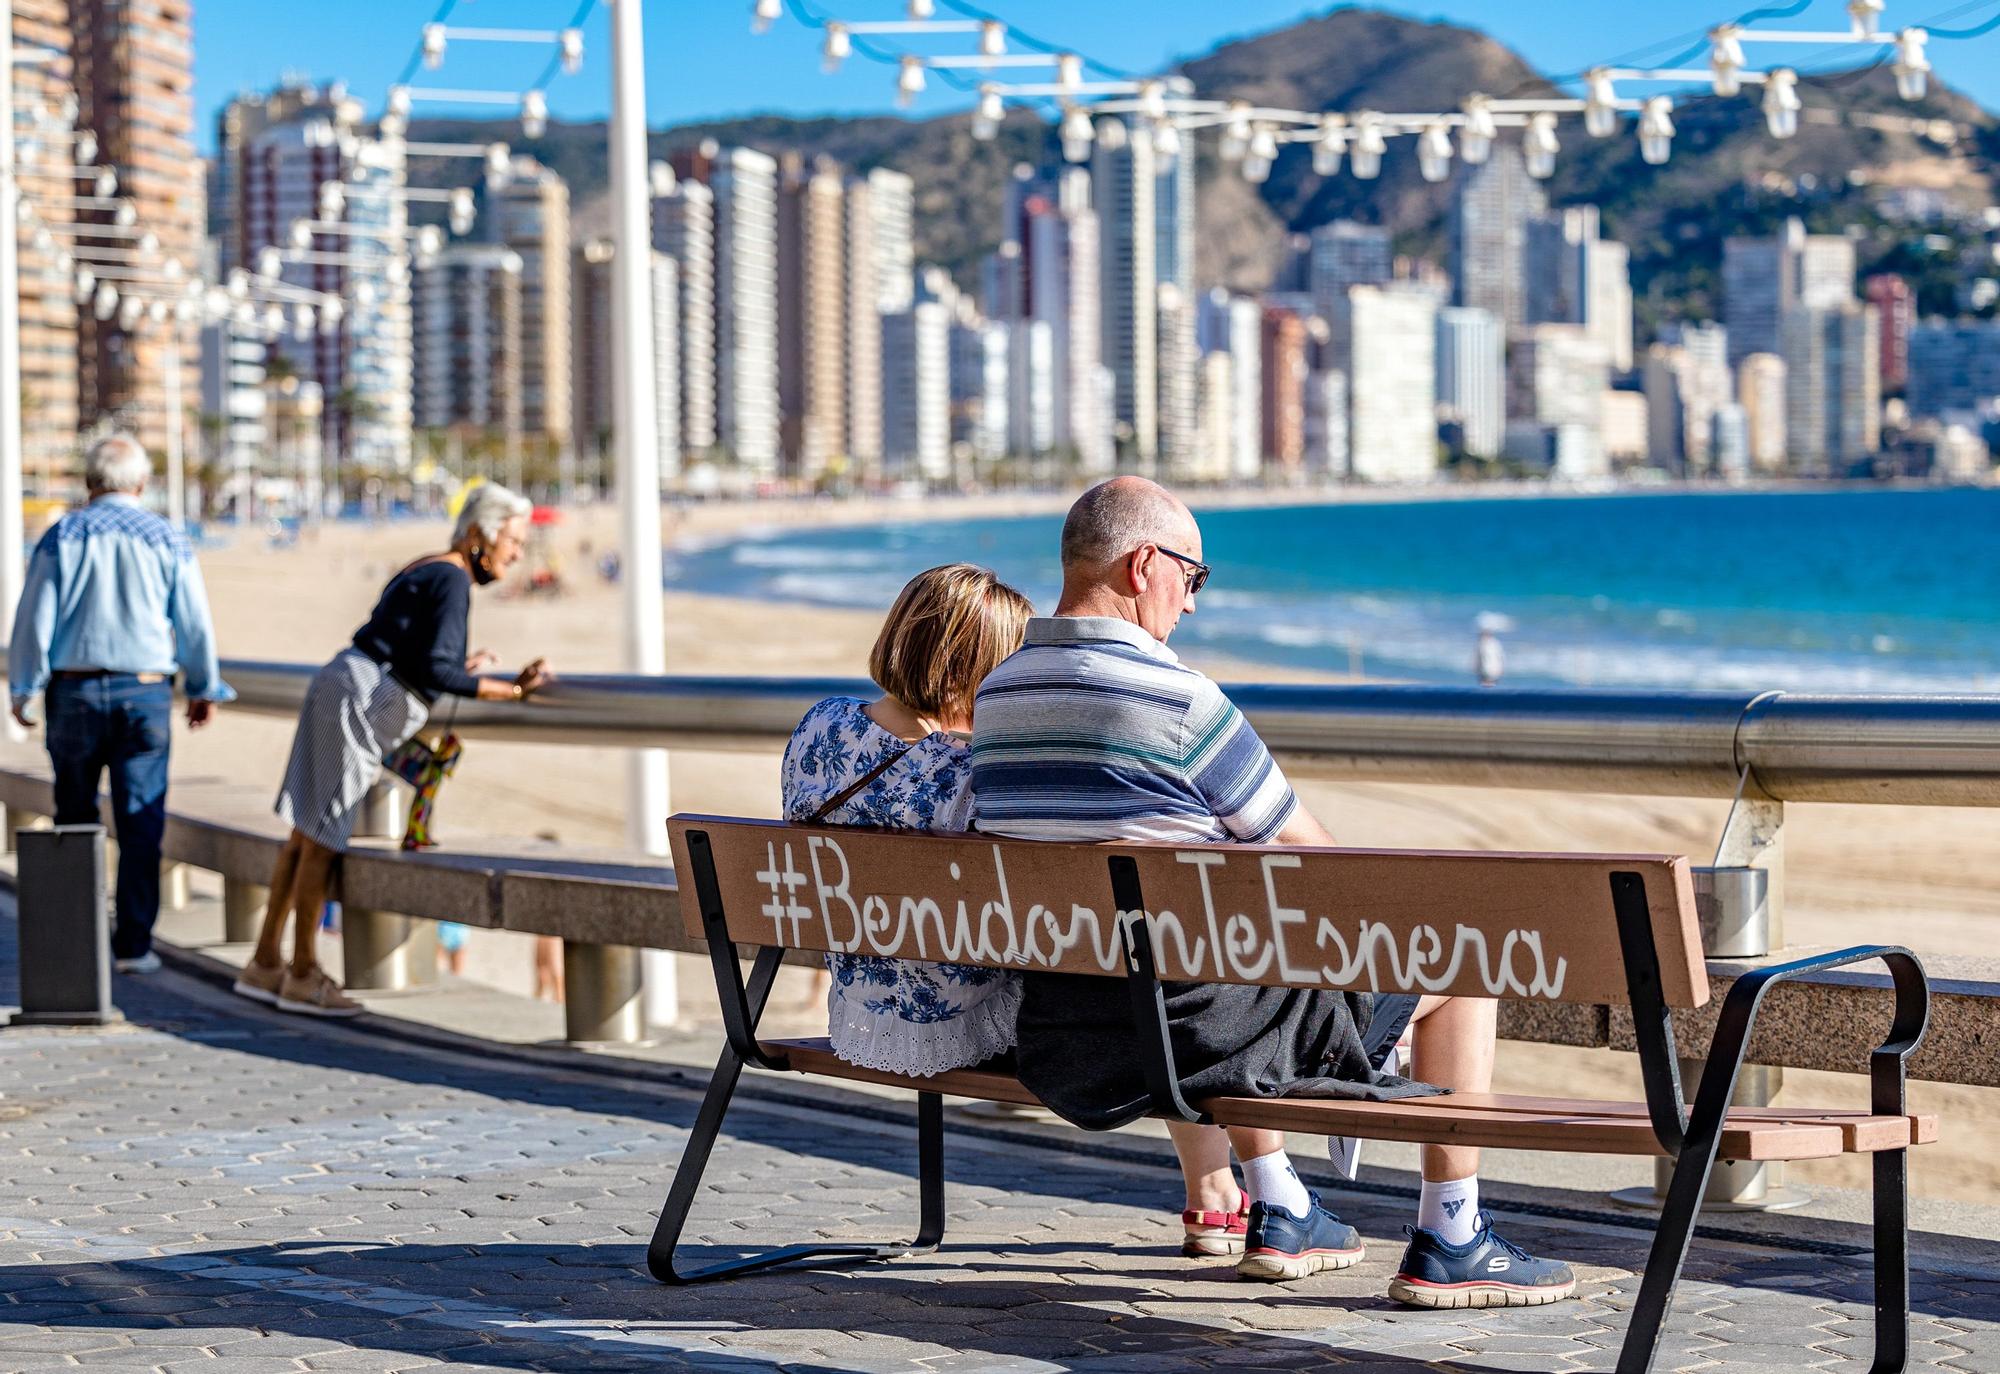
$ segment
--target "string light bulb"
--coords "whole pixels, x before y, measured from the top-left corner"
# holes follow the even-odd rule
[[[1467,165],[1479,165],[1487,161],[1498,131],[1490,100],[1486,95],[1472,94],[1463,104],[1464,123],[1459,136],[1458,155]]]
[[[1279,150],[1273,130],[1268,125],[1258,124],[1254,128],[1241,163],[1241,170],[1246,180],[1253,184],[1261,184],[1268,179]]]
[[[119,294],[114,286],[108,282],[100,282],[96,287],[92,300],[93,316],[101,321],[109,320],[118,308]]]
[[[1546,179],[1553,175],[1560,146],[1557,134],[1557,116],[1549,112],[1538,112],[1530,116],[1524,133],[1523,146],[1527,172],[1536,179]]]
[[[1338,115],[1323,115],[1313,144],[1312,165],[1314,173],[1324,179],[1338,174],[1347,150],[1348,134],[1344,118]]]
[[[110,167],[103,167],[97,172],[93,180],[93,194],[99,199],[109,199],[117,195],[118,181],[116,171]]]
[[[1796,91],[1798,77],[1794,69],[1780,68],[1767,73],[1761,108],[1770,134],[1776,139],[1788,139],[1794,137],[1798,131],[1802,102]]]
[[[1182,139],[1178,127],[1170,117],[1154,120],[1150,125],[1155,156],[1164,161],[1171,161],[1182,153]]]
[[[971,126],[972,137],[983,142],[992,141],[998,135],[1005,112],[1003,99],[997,85],[986,83],[979,87],[979,96]]]
[[[1893,67],[1899,96],[1908,102],[1922,99],[1926,95],[1928,74],[1932,68],[1925,52],[1928,34],[1923,28],[1905,28],[1897,34]]]
[[[767,32],[770,28],[782,15],[782,0],[753,0],[751,28],[752,33],[760,35]]]
[[[1426,182],[1441,183],[1449,176],[1452,156],[1452,145],[1449,127],[1443,121],[1433,121],[1419,134],[1417,150],[1420,174]]]
[[[1059,128],[1059,137],[1064,159],[1071,163],[1081,163],[1090,159],[1095,133],[1090,115],[1084,107],[1072,103],[1064,106],[1064,112]]]
[[[845,59],[851,55],[852,49],[850,32],[845,24],[837,21],[829,21],[825,27],[822,45],[822,71],[829,75],[835,73]]]
[[[897,85],[897,102],[900,107],[908,108],[926,87],[926,76],[922,58],[907,54],[900,58]]]
[[[980,23],[979,51],[981,55],[990,57],[1003,55],[1006,50],[1006,26],[998,20],[985,20]]]
[[[1247,101],[1233,100],[1229,105],[1222,128],[1222,132],[1218,146],[1218,154],[1223,160],[1231,162],[1240,161],[1247,153],[1252,135],[1252,128],[1249,115],[1250,107]]]
[[[1872,39],[1878,36],[1880,17],[1885,7],[1885,0],[1849,0],[1847,11],[1851,19],[1853,35],[1859,39]]]
[[[423,65],[426,69],[435,70],[442,66],[446,50],[447,37],[445,25],[438,22],[424,24],[422,28],[421,44]]]
[[[85,166],[91,165],[95,161],[99,148],[97,137],[93,131],[86,130],[78,133],[74,145],[75,159],[78,165]]]
[[[1618,121],[1617,98],[1614,82],[1609,72],[1602,68],[1594,68],[1585,75],[1586,94],[1585,127],[1590,137],[1607,138],[1616,132]]]
[[[1721,97],[1733,97],[1740,93],[1742,73],[1746,60],[1740,39],[1741,27],[1735,24],[1722,24],[1709,33],[1711,45],[1710,64],[1714,94]]]
[[[579,29],[568,28],[560,31],[558,43],[561,67],[565,74],[574,75],[581,70],[584,48],[583,32]]]
[[[476,210],[473,192],[470,187],[458,187],[451,190],[449,204],[449,221],[452,232],[456,235],[463,236],[471,232],[475,224]]]
[[[1379,114],[1365,110],[1357,117],[1354,136],[1349,147],[1349,164],[1354,177],[1364,180],[1373,180],[1379,176],[1387,143]]]
[[[1158,80],[1148,80],[1140,84],[1137,101],[1139,112],[1143,118],[1153,121],[1165,120],[1168,116],[1168,110],[1165,84]]]
[[[522,94],[520,106],[520,120],[523,136],[531,140],[540,138],[546,133],[548,113],[546,97],[540,90],[530,90]]]
[[[1057,84],[1066,89],[1074,89],[1082,84],[1083,65],[1081,57],[1073,53],[1062,53],[1056,57],[1056,74]]]
[[[934,0],[908,0],[907,13],[909,20],[913,22],[921,22],[931,20],[935,15],[935,9]]]
[[[1665,95],[1656,95],[1646,100],[1642,108],[1639,124],[1641,154],[1644,161],[1652,165],[1662,165],[1669,160],[1675,128],[1672,116],[1672,99]]]

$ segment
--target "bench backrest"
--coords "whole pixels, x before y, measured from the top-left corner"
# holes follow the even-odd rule
[[[1704,1005],[1708,989],[1688,863],[1680,857],[1290,848],[1239,845],[1073,844],[800,825],[682,814],[668,823],[684,918],[695,936],[704,934],[704,909],[718,910],[734,943],[1033,970],[1123,976],[1122,920],[1135,919],[1114,893],[1113,860],[1129,860],[1124,881],[1137,881],[1160,977],[1176,980],[1489,996],[1578,1003],[1628,1003],[1628,980],[1613,903],[1613,874],[1634,874],[1642,881],[1662,999],[1669,1008]]]

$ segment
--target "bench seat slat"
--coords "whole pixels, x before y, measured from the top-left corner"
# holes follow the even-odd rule
[[[1221,1123],[1320,1134],[1351,1134],[1377,1140],[1646,1156],[1661,1154],[1642,1103],[1457,1092],[1445,1097],[1379,1103],[1326,1099],[1216,1099],[1199,1105]],[[1935,1115],[1875,1116],[1863,1112],[1742,1108],[1732,1110],[1721,1140],[1721,1158],[1755,1161],[1798,1160],[1899,1148],[1936,1139]],[[978,1099],[1038,1106],[1038,1100],[1012,1075],[966,1068],[923,1079],[851,1064],[837,1058],[826,1038],[764,1041],[767,1050],[786,1057],[796,1072]]]

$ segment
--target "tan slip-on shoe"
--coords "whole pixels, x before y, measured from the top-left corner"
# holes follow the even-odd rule
[[[321,1017],[342,1018],[358,1015],[365,1009],[361,1004],[346,996],[337,983],[322,969],[316,966],[303,975],[286,972],[275,1003],[280,1010]]]
[[[232,991],[241,996],[269,1005],[277,1004],[287,970],[284,964],[269,966],[260,965],[254,961],[245,964],[232,985]]]

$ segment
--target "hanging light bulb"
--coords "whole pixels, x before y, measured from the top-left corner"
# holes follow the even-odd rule
[[[247,297],[250,287],[250,274],[240,267],[229,270],[225,284],[225,290],[232,299],[241,300]]]
[[[1524,135],[1523,146],[1527,169],[1530,175],[1538,179],[1545,179],[1554,174],[1556,157],[1560,148],[1557,133],[1557,117],[1553,113],[1541,112],[1530,116]]]
[[[1272,129],[1267,125],[1259,124],[1254,128],[1241,163],[1241,170],[1246,180],[1253,184],[1261,184],[1268,179],[1279,150]]]
[[[80,267],[75,274],[74,297],[76,303],[80,306],[89,302],[96,285],[95,273],[87,267]]]
[[[1780,68],[1768,72],[1761,106],[1771,137],[1787,140],[1797,134],[1802,103],[1796,91],[1797,73],[1790,68]]]
[[[294,337],[300,340],[310,339],[315,331],[317,324],[316,312],[311,304],[301,303],[294,307],[293,325]]]
[[[1083,107],[1071,104],[1064,107],[1064,113],[1058,130],[1064,159],[1071,163],[1082,163],[1090,158],[1095,132],[1090,115]]]
[[[444,237],[441,229],[435,225],[425,225],[418,230],[415,241],[417,255],[426,258],[433,257],[443,249]]]
[[[1486,95],[1474,94],[1466,99],[1463,106],[1465,121],[1459,137],[1459,156],[1467,165],[1478,165],[1487,161],[1493,142],[1497,135],[1497,127],[1490,100]]]
[[[512,181],[512,165],[511,150],[507,144],[496,142],[487,146],[484,163],[487,182],[495,190],[503,188]]]
[[[442,66],[445,54],[447,37],[445,24],[434,22],[425,24],[422,28],[421,43],[423,64],[426,69],[435,70]]]
[[[281,276],[284,268],[284,259],[281,250],[274,246],[267,246],[259,251],[257,262],[257,275],[266,278],[277,278]]]
[[[826,24],[822,46],[822,71],[830,75],[836,72],[843,61],[851,54],[852,48],[850,32],[845,24],[836,21]]]
[[[1417,149],[1420,173],[1425,181],[1434,183],[1441,182],[1449,176],[1452,153],[1452,146],[1449,127],[1441,121],[1433,121],[1420,133]]]
[[[409,87],[402,85],[394,85],[389,88],[385,102],[387,114],[400,118],[407,118],[412,106],[412,99]]]
[[[1585,127],[1590,136],[1600,138],[1608,137],[1615,133],[1619,121],[1615,85],[1608,71],[1599,67],[1585,74],[1586,94]]]
[[[583,35],[581,30],[574,28],[568,28],[561,31],[559,37],[559,52],[562,69],[565,74],[573,75],[581,70],[583,55]]]
[[[302,251],[309,250],[312,246],[314,234],[309,221],[302,218],[292,221],[288,231],[288,242],[293,249]]]
[[[1357,116],[1354,136],[1349,149],[1350,168],[1357,179],[1372,180],[1379,176],[1383,157],[1386,152],[1386,139],[1378,113],[1366,111]]]
[[[100,321],[109,320],[118,308],[119,294],[114,285],[108,282],[102,282],[97,285],[93,298],[92,305],[94,317]]]
[[[119,329],[129,332],[136,328],[144,311],[144,303],[136,298],[126,296],[119,301],[116,313]]]
[[[1932,67],[1924,51],[1928,35],[1927,30],[1912,27],[1900,31],[1896,37],[1894,69],[1899,96],[1907,101],[1920,100],[1926,95],[1927,77]]]
[[[1178,128],[1171,118],[1163,118],[1152,122],[1151,129],[1154,152],[1157,158],[1167,162],[1180,155],[1182,148],[1182,139]]]
[[[1339,115],[1326,115],[1321,118],[1319,129],[1313,144],[1312,165],[1314,173],[1323,178],[1338,175],[1347,148],[1348,136],[1344,118]]]
[[[160,247],[157,235],[150,231],[140,234],[136,245],[140,254],[149,256],[158,252]]]
[[[1884,0],[1850,0],[1846,10],[1851,17],[1853,35],[1860,39],[1874,39],[1879,33],[1879,18],[1885,7]]]
[[[520,107],[520,119],[523,136],[531,140],[540,138],[546,133],[548,112],[545,94],[538,90],[529,90],[522,95]]]
[[[318,197],[319,217],[325,220],[335,220],[341,216],[346,203],[345,188],[341,182],[329,181],[321,184]]]
[[[94,162],[98,152],[98,142],[94,132],[86,130],[78,133],[74,143],[75,160],[79,166],[88,166]]]
[[[265,332],[274,338],[283,334],[285,327],[285,317],[283,305],[272,303],[265,308],[262,321]]]
[[[113,218],[116,225],[123,228],[130,228],[136,223],[137,217],[136,207],[129,201],[121,201],[114,212]]]
[[[110,199],[117,194],[118,180],[115,168],[103,167],[93,177],[93,194],[99,199]]]
[[[935,14],[935,6],[932,0],[908,0],[907,9],[908,18],[914,22],[920,22],[932,19]]]
[[[1158,121],[1168,119],[1167,95],[1164,82],[1157,80],[1148,80],[1140,84],[1137,101],[1140,115],[1147,120]]]
[[[985,83],[980,86],[978,99],[971,125],[972,137],[983,142],[991,141],[998,135],[1005,113],[1004,101],[997,86],[991,83]]]
[[[344,315],[344,305],[338,297],[327,297],[320,307],[320,316],[322,324],[330,331],[332,326],[337,325]]]
[[[238,303],[232,307],[230,312],[231,318],[236,325],[246,329],[254,326],[256,318],[256,310],[253,303],[245,301]]]
[[[996,20],[981,21],[979,33],[979,51],[981,55],[990,57],[1003,55],[1006,50],[1005,39],[1007,26]]]
[[[1057,84],[1066,89],[1074,89],[1082,84],[1082,60],[1078,55],[1071,53],[1058,54],[1056,61],[1056,72]]]
[[[1246,155],[1252,135],[1248,101],[1232,100],[1229,105],[1218,147],[1219,156],[1226,161],[1239,161]]]
[[[449,204],[449,223],[453,234],[461,236],[469,234],[474,228],[476,209],[473,192],[468,186],[452,189]]]
[[[1735,97],[1741,90],[1741,73],[1747,61],[1740,41],[1741,27],[1735,24],[1723,24],[1710,31],[1709,38],[1711,43],[1710,64],[1714,94],[1723,97]]]
[[[921,57],[906,54],[900,59],[897,86],[897,104],[907,109],[926,86],[925,70]]]
[[[751,30],[753,34],[762,34],[768,31],[772,24],[782,16],[782,0],[753,0]]]
[[[1661,165],[1669,160],[1675,128],[1672,118],[1672,101],[1667,95],[1657,95],[1646,100],[1642,109],[1639,122],[1640,145],[1643,160],[1652,165]]]

